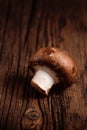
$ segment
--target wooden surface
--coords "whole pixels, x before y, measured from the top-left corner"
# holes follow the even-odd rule
[[[0,0],[0,130],[87,130],[87,10],[86,4],[87,4],[86,0],[81,1],[77,0],[72,1],[66,0],[62,1],[54,0],[55,1],[49,0],[22,0]],[[39,48],[46,46],[53,46],[58,47],[67,51],[75,60],[77,64],[79,72],[74,84],[70,87],[64,90],[60,91],[57,87],[52,89],[49,96],[47,97],[41,95],[35,90],[31,87],[30,82],[31,76],[29,76],[30,71],[28,65],[29,57]]]

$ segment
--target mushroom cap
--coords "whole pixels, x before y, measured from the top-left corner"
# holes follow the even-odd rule
[[[57,77],[59,78],[60,82],[68,83],[72,83],[74,79],[77,74],[77,68],[75,62],[67,53],[67,52],[64,51],[58,48],[52,47],[43,47],[45,48],[41,48],[32,56],[31,57],[29,61],[29,64],[30,68],[33,72],[37,71],[35,69],[35,67],[39,65],[41,66],[45,66],[49,68],[55,72]]]

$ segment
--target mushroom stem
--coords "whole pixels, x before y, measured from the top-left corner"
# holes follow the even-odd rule
[[[37,71],[31,81],[32,86],[36,87],[35,88],[39,89],[40,92],[41,90],[44,94],[48,95],[49,91],[54,84],[55,84],[55,80],[53,79],[52,74],[50,74],[47,72],[43,70],[37,70]]]

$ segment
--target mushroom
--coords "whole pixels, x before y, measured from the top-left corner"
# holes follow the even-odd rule
[[[53,85],[58,83],[60,82],[73,83],[73,80],[74,78],[77,74],[77,69],[76,65],[74,61],[66,52],[54,47],[46,47],[48,48],[44,47],[46,48],[41,48],[32,56],[31,57],[29,63],[29,65],[31,70],[34,74],[34,76],[31,81],[31,85],[39,91],[44,94],[47,95],[49,94],[49,91]]]

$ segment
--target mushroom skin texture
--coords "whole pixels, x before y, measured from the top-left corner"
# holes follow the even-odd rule
[[[31,57],[29,61],[29,66],[32,72],[35,74],[31,81],[31,85],[39,91],[44,94],[47,95],[49,94],[49,91],[53,85],[58,83],[61,82],[68,84],[72,84],[76,75],[77,75],[77,69],[75,61],[67,54],[68,53],[58,48],[52,47],[43,47],[45,48],[41,48],[32,56]]]

